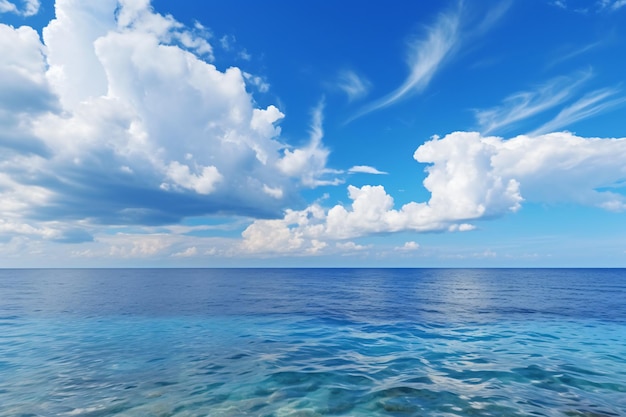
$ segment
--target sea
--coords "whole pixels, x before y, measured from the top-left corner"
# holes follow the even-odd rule
[[[317,416],[574,416],[587,417],[626,416],[626,269],[324,269],[0,269],[0,417],[69,416],[101,417],[110,416],[220,416],[312,417]]]

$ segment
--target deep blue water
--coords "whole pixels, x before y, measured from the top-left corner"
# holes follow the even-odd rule
[[[0,417],[9,416],[413,416],[626,416],[626,270],[614,269],[468,269],[368,269],[112,270],[0,270]]]

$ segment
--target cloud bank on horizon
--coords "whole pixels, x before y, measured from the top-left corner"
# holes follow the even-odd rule
[[[279,90],[283,80],[264,74],[272,58],[257,58],[238,45],[237,34],[213,32],[210,12],[185,23],[171,10],[160,12],[149,0],[56,0],[53,19],[39,27],[27,24],[48,2],[0,0],[0,22],[9,15],[25,24],[0,24],[0,253],[9,265],[28,265],[34,256],[42,258],[42,267],[59,258],[69,265],[101,265],[111,259],[126,259],[148,265],[164,259],[175,262],[283,257],[342,256],[348,260],[370,255],[410,257],[427,249],[419,237],[446,232],[471,232],[477,236],[484,220],[494,224],[529,205],[551,205],[556,211],[570,207],[595,207],[599,216],[626,212],[626,136],[623,124],[626,95],[618,78],[604,75],[604,66],[577,61],[603,49],[601,40],[576,49],[565,40],[557,42],[564,52],[531,81],[516,75],[496,89],[483,86],[489,101],[481,97],[473,104],[449,104],[473,97],[471,93],[457,92],[459,75],[472,76],[512,58],[489,42],[512,15],[532,6],[498,1],[479,11],[454,1],[439,10],[424,10],[418,31],[406,33],[404,39],[380,39],[403,47],[410,74],[383,80],[360,64],[360,55],[347,65],[330,57],[323,63],[335,65],[318,83],[316,100],[301,100],[297,91]],[[545,10],[560,14],[609,16],[618,24],[626,19],[621,3],[604,0],[583,13],[567,2],[545,2]],[[361,143],[373,134],[384,135],[400,114],[419,120],[410,135],[382,144],[376,153]],[[572,127],[601,117],[606,117],[598,134],[573,133]],[[412,159],[404,150],[414,144],[412,172],[399,171],[394,160]],[[436,113],[460,116],[466,117],[463,122],[447,125]],[[291,109],[307,118],[305,124],[289,124]],[[391,73],[402,74],[402,54],[395,63],[386,61]],[[427,119],[442,120],[427,133],[423,131]],[[286,77],[300,77],[281,61]],[[313,73],[305,63],[301,74]],[[615,134],[605,134],[613,122]]]

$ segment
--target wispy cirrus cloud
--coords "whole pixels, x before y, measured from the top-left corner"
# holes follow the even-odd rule
[[[363,116],[369,113],[389,106],[411,94],[418,93],[426,88],[435,74],[447,58],[451,56],[460,39],[459,33],[461,20],[460,7],[452,12],[441,14],[433,25],[427,28],[426,35],[422,38],[414,39],[408,43],[407,60],[410,72],[404,82],[395,90],[383,97],[367,105],[348,120],[348,122]]]
[[[346,121],[348,123],[367,114],[387,107],[414,94],[420,93],[426,89],[438,71],[457,54],[462,44],[483,35],[503,17],[511,5],[512,1],[504,1],[496,6],[484,11],[480,20],[474,19],[471,23],[467,17],[472,13],[467,13],[463,6],[463,2],[459,2],[458,6],[445,13],[441,13],[433,24],[427,27],[423,36],[411,39],[407,45],[406,59],[409,69],[409,74],[400,86],[386,95],[366,105]]]
[[[615,88],[605,88],[588,93],[583,97],[565,108],[554,118],[531,133],[533,135],[546,133],[557,130],[576,122],[598,114],[626,102],[626,97],[619,97],[608,100],[620,92],[620,90]]]
[[[535,135],[542,134],[564,128],[573,123],[599,114],[626,102],[626,97],[616,97],[622,90],[616,87],[598,89],[590,92],[580,97],[580,91],[588,80],[594,76],[590,69],[568,76],[562,76],[554,78],[541,85],[534,90],[517,92],[504,99],[500,106],[489,109],[476,111],[476,118],[483,134],[487,134],[503,132],[510,130],[522,122],[546,112],[561,107],[559,113],[550,120],[534,130],[530,134]]]
[[[337,81],[337,87],[345,93],[348,97],[349,101],[360,99],[366,96],[371,88],[371,82],[362,76],[351,70],[344,70],[339,73]]]
[[[500,106],[488,109],[476,111],[476,118],[482,133],[487,134],[508,130],[515,124],[553,108],[567,101],[592,75],[592,71],[583,71],[570,76],[561,76],[552,79],[530,91],[520,91],[505,98]]]
[[[578,13],[585,14],[591,12],[600,12],[607,11],[611,12],[620,9],[626,5],[626,0],[599,0],[594,3],[587,1],[557,0],[553,0],[550,4],[564,10],[570,10]]]
[[[547,64],[546,68],[551,68],[561,63],[577,57],[597,48],[602,45],[602,42],[593,42],[595,43],[588,44],[565,53],[558,55],[557,57]]]

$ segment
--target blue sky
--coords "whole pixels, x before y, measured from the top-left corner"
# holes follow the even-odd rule
[[[626,0],[571,1],[401,2],[262,2],[246,1],[212,2],[148,0],[0,0],[0,267],[223,266],[485,266],[626,266]]]

